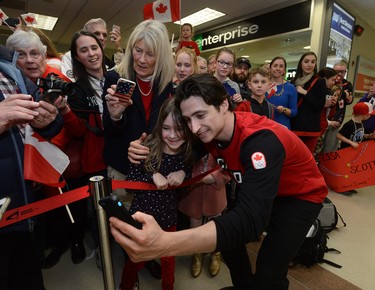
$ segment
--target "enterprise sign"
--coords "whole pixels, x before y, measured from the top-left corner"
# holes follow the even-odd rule
[[[310,22],[311,1],[306,1],[301,3],[242,21],[214,30],[196,36],[195,40],[202,51],[228,45],[265,37],[302,29],[309,28]]]

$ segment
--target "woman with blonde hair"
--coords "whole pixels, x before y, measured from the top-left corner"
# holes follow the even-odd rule
[[[145,20],[138,25],[133,31],[129,39],[124,57],[120,64],[114,70],[107,73],[103,90],[104,100],[104,106],[103,121],[105,133],[105,141],[104,156],[107,163],[110,166],[109,171],[116,171],[126,175],[128,170],[129,162],[127,158],[127,149],[130,142],[140,137],[144,132],[150,133],[155,125],[160,108],[164,101],[171,96],[172,88],[172,80],[174,73],[174,63],[170,47],[168,34],[165,25],[158,21],[152,20]],[[116,83],[120,77],[136,82],[135,90],[127,102],[121,102],[115,95]]]
[[[179,84],[181,82],[189,76],[193,74],[198,73],[197,57],[194,51],[188,48],[184,47],[183,47],[176,53],[175,60],[175,78],[176,78],[174,82],[175,84]]]
[[[156,123],[160,109],[165,100],[171,96],[173,91],[172,79],[175,71],[173,58],[170,46],[168,31],[163,23],[153,20],[145,20],[137,25],[130,36],[127,45],[124,57],[120,64],[106,74],[103,90],[103,120],[105,144],[104,149],[104,159],[108,166],[108,177],[119,180],[125,179],[129,171],[129,161],[127,157],[127,153],[130,142],[141,137],[143,133],[150,134]],[[120,102],[115,93],[116,84],[119,78],[124,78],[135,82],[136,86],[131,96],[125,101]],[[148,263],[147,267],[154,277],[160,277],[160,267],[154,263]],[[131,195],[126,195],[123,200],[131,202]]]

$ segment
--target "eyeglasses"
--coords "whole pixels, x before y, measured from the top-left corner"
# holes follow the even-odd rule
[[[335,71],[339,74],[345,74],[346,72],[346,70],[337,70]]]
[[[226,62],[224,61],[218,60],[217,62],[220,66],[224,67],[227,66],[227,68],[231,68],[233,65],[233,63]]]
[[[17,51],[18,53],[18,58],[19,60],[23,60],[27,58],[28,56],[28,55],[33,59],[37,59],[41,56],[41,52],[37,51],[32,51],[29,53],[27,53],[23,51]]]

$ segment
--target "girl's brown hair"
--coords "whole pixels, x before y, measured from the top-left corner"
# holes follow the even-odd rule
[[[155,172],[159,171],[162,161],[162,157],[164,150],[165,145],[162,139],[163,124],[166,118],[171,114],[174,121],[177,127],[182,129],[181,133],[181,137],[185,139],[185,143],[181,146],[180,151],[185,157],[184,162],[188,165],[192,163],[192,141],[193,137],[191,132],[184,122],[180,110],[176,106],[175,102],[175,98],[170,98],[165,101],[162,106],[160,110],[158,118],[154,128],[152,132],[146,139],[144,143],[145,146],[149,147],[150,153],[145,160],[144,166],[146,171],[151,172]]]

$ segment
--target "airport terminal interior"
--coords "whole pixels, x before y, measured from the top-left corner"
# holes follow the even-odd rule
[[[288,274],[290,290],[317,289],[331,290],[375,289],[375,235],[374,231],[375,201],[375,186],[357,188],[357,193],[349,196],[329,190],[328,198],[333,202],[346,224],[345,228],[339,219],[336,229],[329,233],[327,247],[338,249],[341,253],[331,252],[325,253],[325,258],[342,266],[342,268],[336,268],[326,263],[315,264],[309,268],[301,265],[290,267]],[[55,0],[0,0],[0,8],[8,12],[2,3],[15,11],[24,11],[26,3],[40,7],[41,12],[47,13],[49,5],[58,5],[58,14],[64,15],[55,31],[48,33],[61,51],[69,51],[71,35],[82,27],[83,21],[77,20],[99,17],[109,20],[109,28],[114,24],[121,24],[124,43],[139,20],[144,3],[153,1],[115,0],[102,1],[94,0],[59,1]],[[95,248],[90,232],[86,232],[84,243],[87,256],[81,264],[72,264],[69,250],[63,254],[58,264],[51,268],[43,270],[44,285],[47,290],[106,290],[102,271],[98,269],[95,257]],[[246,46],[242,44],[231,45],[238,56],[248,55],[253,67],[264,65],[264,60],[281,54],[286,57],[290,68],[295,68],[301,55],[309,49],[303,48],[309,45],[313,32],[312,27],[257,40],[247,41]],[[208,270],[209,255],[204,256],[203,270],[199,277],[193,278],[190,273],[191,256],[176,257],[175,282],[175,290],[217,290],[231,285],[229,270],[222,260],[220,273],[215,277],[211,277]],[[254,15],[271,10],[273,6],[277,8],[303,2],[298,0],[249,1],[237,0],[232,1],[205,0],[208,6],[216,6],[236,15],[233,19],[216,20],[215,27],[221,27],[226,23],[232,24],[248,17],[242,12],[249,7],[248,2],[254,2]],[[375,29],[375,10],[373,0],[339,0],[338,2],[346,5],[347,9],[362,15],[364,19],[371,19],[372,29]],[[112,257],[116,289],[119,289],[124,260],[124,252],[115,241],[111,240]],[[161,290],[161,281],[151,276],[147,269],[142,269],[139,274],[139,290]],[[247,244],[248,254],[254,269],[257,253],[262,240]],[[0,29],[0,40],[3,45],[10,32],[4,25]],[[353,78],[357,54],[349,62],[348,73]],[[189,10],[201,5],[200,1],[181,0],[191,2]],[[179,28],[170,23],[167,28],[174,29],[173,36],[177,38]],[[351,117],[352,104],[346,110],[345,121]],[[205,58],[216,51],[212,49],[201,53]],[[114,52],[114,45],[108,42],[108,55]],[[275,26],[286,19],[272,19]],[[363,94],[355,94],[354,105]],[[198,29],[202,34],[209,25]],[[128,14],[128,10],[140,12]],[[46,257],[51,249],[46,249]],[[371,61],[375,59],[374,53]],[[314,1],[320,3],[326,1]],[[126,24],[124,18],[126,12]]]

